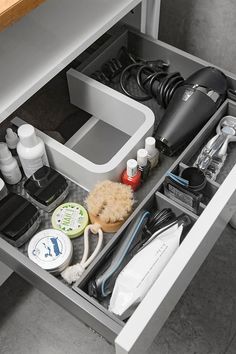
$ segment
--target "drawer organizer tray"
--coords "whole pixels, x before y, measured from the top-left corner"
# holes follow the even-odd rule
[[[48,273],[33,263],[21,252],[0,238],[0,259],[24,278],[111,342],[115,342],[117,354],[131,353],[143,354],[163,325],[165,321],[201,265],[220,235],[236,209],[236,170],[234,154],[229,162],[230,168],[225,165],[226,171],[222,179],[213,183],[209,181],[206,188],[207,201],[201,205],[202,211],[200,215],[196,215],[162,194],[162,185],[166,173],[180,169],[192,164],[192,160],[203,144],[211,135],[221,117],[227,114],[236,114],[235,102],[227,100],[223,104],[186,149],[179,156],[169,157],[162,156],[160,165],[152,173],[149,179],[135,195],[137,202],[136,207],[132,214],[122,226],[117,233],[111,236],[107,235],[107,243],[99,255],[72,289],[57,278]],[[101,304],[87,294],[87,284],[103,263],[111,248],[115,246],[130,222],[140,210],[145,208],[149,209],[154,206],[158,208],[170,207],[178,214],[184,212],[190,216],[192,224],[187,236],[182,243],[129,320],[126,324],[108,311],[105,304]],[[126,30],[114,38],[110,38],[96,53],[92,54],[90,66],[85,62],[83,74],[73,69],[69,70],[68,77],[72,102],[89,111],[94,117],[103,116],[101,102],[97,101],[93,108],[90,101],[81,104],[77,85],[81,85],[82,91],[87,84],[90,88],[108,97],[112,100],[115,96],[120,104],[138,112],[138,117],[146,112],[144,106],[126,97],[86,76],[95,71],[102,63],[115,55],[120,46],[126,44],[136,54],[142,57],[156,57],[170,61],[172,70],[180,71],[185,78],[192,72],[210,64],[159,41],[152,40],[144,35]],[[89,189],[102,176],[104,164],[95,166],[94,162],[85,162],[86,158],[44,134],[39,133],[45,142],[50,164],[74,183]],[[118,114],[111,103],[104,119],[112,119],[110,114],[115,114],[114,124],[117,124]],[[135,141],[133,146],[125,150],[126,155],[122,155],[119,161],[122,164],[132,150],[137,150],[139,142]],[[235,75],[225,72],[228,77],[231,88],[236,89]],[[143,115],[135,132],[141,134],[139,130],[146,120]],[[160,119],[163,112],[156,106],[156,120]],[[143,139],[146,133],[150,133],[150,125],[139,139]],[[79,137],[70,147],[76,146],[78,140],[82,139],[83,131]],[[85,173],[83,166],[87,171],[91,166],[89,178]],[[153,122],[150,114],[148,121],[152,126]],[[80,175],[84,175],[85,181],[80,179]],[[119,130],[122,126],[112,125]],[[81,191],[81,196],[85,195],[86,191]],[[128,135],[133,133],[125,131]],[[97,123],[95,118],[92,123]]]
[[[166,208],[171,208],[178,216],[181,213],[186,213],[191,219],[193,223],[198,220],[200,214],[202,214],[220,187],[220,183],[207,179],[206,185],[202,191],[203,197],[203,202],[200,203],[200,211],[199,215],[191,211],[187,209],[184,205],[180,205],[177,201],[173,201],[164,194],[163,189],[163,184],[166,174],[170,172],[177,174],[181,172],[184,169],[191,166],[191,162],[195,156],[199,153],[199,146],[204,145],[210,138],[220,120],[227,115],[232,115],[236,116],[236,103],[230,100],[226,100],[194,139],[183,152],[163,175],[159,180],[154,188],[155,190],[150,193],[148,197],[144,199],[142,203],[138,207],[135,213],[142,208],[149,210],[155,208],[159,210]],[[87,284],[96,273],[106,260],[110,251],[109,248],[101,254],[94,265],[85,272],[78,282],[73,287],[76,291],[80,292],[81,289],[87,292]],[[232,149],[227,158],[224,168],[220,173],[218,178],[222,178],[222,175],[225,176],[225,171],[228,167],[227,174],[229,174],[231,169],[236,162],[236,147],[232,146]],[[113,247],[123,235],[118,232],[112,239]]]

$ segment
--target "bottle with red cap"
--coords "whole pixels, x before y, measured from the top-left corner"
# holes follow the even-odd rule
[[[127,166],[126,170],[124,170],[121,176],[121,181],[123,184],[130,185],[133,190],[135,191],[141,184],[141,172],[142,171],[138,170],[138,165],[136,160],[135,159],[131,159],[127,161]]]

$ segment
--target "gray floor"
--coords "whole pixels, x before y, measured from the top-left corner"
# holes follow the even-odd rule
[[[227,227],[198,273],[184,294],[149,350],[147,354],[231,354],[236,353],[236,279],[235,275],[236,265],[236,231],[231,228]],[[103,339],[36,289],[17,276],[13,274],[1,288],[0,295],[0,354],[86,354],[95,353],[99,354],[114,353],[114,348]]]
[[[149,350],[149,354],[236,354],[236,279],[235,275],[236,267],[236,232],[228,226],[184,294]],[[114,353],[114,347],[81,323],[44,295],[29,285],[14,273],[0,289],[0,354],[67,354]],[[216,0],[203,1],[199,0],[162,0],[160,35],[161,39],[221,66],[235,72],[236,68],[235,59],[234,32],[236,13],[235,1],[231,0],[220,1]],[[16,112],[22,118],[48,130],[52,130],[58,126],[65,115],[75,110],[68,103],[64,79],[58,76],[52,87],[50,83]],[[5,131],[6,122],[1,127],[1,132]],[[64,102],[60,97],[65,97]]]

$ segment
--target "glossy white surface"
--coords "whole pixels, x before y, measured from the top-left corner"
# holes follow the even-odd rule
[[[46,2],[16,23],[12,26],[0,33],[0,75],[1,79],[0,96],[0,122],[2,121],[74,59],[90,45],[138,4],[142,1],[138,0],[69,0],[65,1],[51,0],[47,0]]]

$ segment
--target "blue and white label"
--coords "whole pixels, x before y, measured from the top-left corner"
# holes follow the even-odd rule
[[[51,271],[60,270],[69,264],[71,259],[73,250],[71,240],[62,231],[58,230],[51,229],[47,229],[42,231],[38,233],[30,240],[28,248],[28,254],[29,258],[41,267],[46,270]]]
[[[45,237],[40,240],[39,240],[35,246],[35,247],[32,252],[33,256],[35,256],[41,260],[42,261],[49,261],[47,262],[53,261],[63,254],[63,245],[61,241],[58,237]]]

